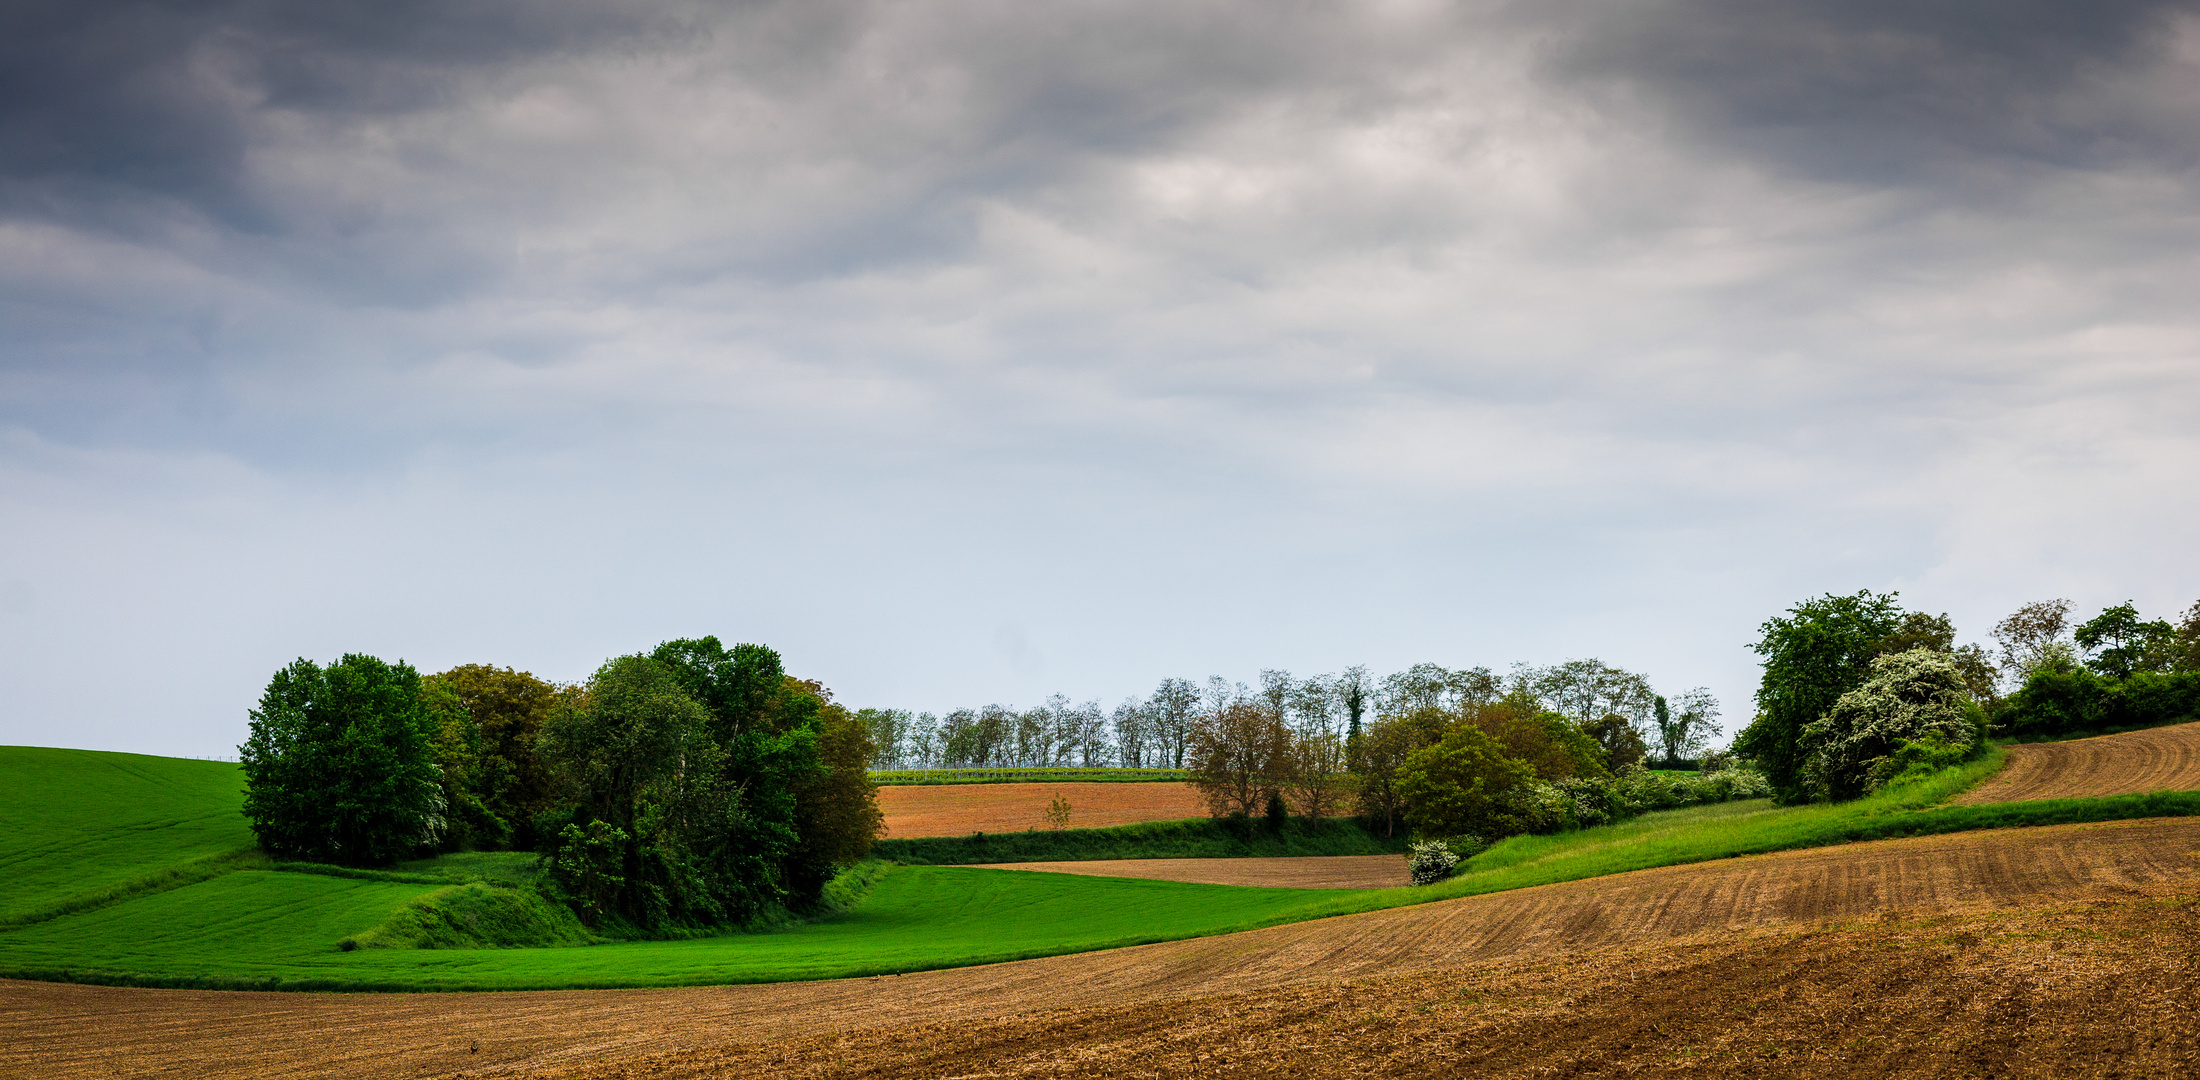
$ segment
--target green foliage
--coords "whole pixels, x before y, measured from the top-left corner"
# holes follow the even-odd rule
[[[624,922],[643,928],[723,922],[748,881],[711,874],[706,866],[718,833],[731,814],[726,791],[717,780],[725,754],[711,739],[710,714],[689,696],[671,668],[645,655],[611,659],[591,679],[583,700],[552,715],[540,738],[541,752],[563,778],[574,813],[549,857],[550,875],[590,925]]]
[[[2050,662],[2034,669],[2021,689],[2010,696],[1996,718],[2002,730],[2021,740],[2051,739],[2156,726],[2200,719],[2200,671],[2139,671],[2123,679],[2108,678],[2075,664]]]
[[[1805,726],[1797,744],[1807,754],[1802,781],[1812,794],[1838,800],[1858,797],[1900,769],[1890,759],[1905,742],[1931,738],[1966,753],[1983,742],[1985,731],[1984,715],[1970,698],[1963,675],[1945,654],[1922,647],[1880,656],[1871,661],[1871,674],[1861,685],[1839,697],[1825,715]]]
[[[2128,602],[2106,609],[2098,616],[2077,628],[2073,635],[2076,644],[2088,652],[2087,667],[2105,678],[2122,681],[2139,672],[2167,672],[2179,663],[2181,651],[2178,629],[2165,620],[2142,621],[2132,603]]]
[[[1831,709],[1840,696],[1862,684],[1870,674],[1870,663],[1883,642],[1902,625],[1902,613],[1892,593],[1881,595],[1864,590],[1850,597],[1828,595],[1798,603],[1785,615],[1763,623],[1760,640],[1751,647],[1764,659],[1755,720],[1735,737],[1734,751],[1756,761],[1783,801],[1802,801],[1809,796],[1803,770],[1810,750],[1801,743],[1803,729]]]
[[[450,885],[411,899],[374,926],[348,939],[361,948],[430,948],[551,947],[589,944],[594,940],[568,907],[548,900],[532,889],[476,883]]]
[[[534,747],[541,731],[560,703],[560,689],[528,673],[482,664],[468,664],[422,679],[432,710],[442,717],[438,740],[438,761],[445,771],[446,792],[460,786],[466,798],[450,795],[457,842],[447,844],[445,849],[510,847],[534,851],[545,839],[534,832],[533,821],[551,807],[553,778]],[[463,715],[463,722],[449,715],[453,706]]]
[[[1197,818],[1099,828],[975,834],[965,837],[880,839],[873,850],[879,857],[909,864],[944,865],[1118,859],[1314,856],[1398,853],[1407,849],[1404,840],[1379,838],[1351,819],[1293,819],[1279,832],[1233,829],[1226,819]]]
[[[1459,724],[1434,745],[1413,752],[1399,772],[1398,787],[1406,822],[1419,834],[1432,836],[1471,832],[1489,835],[1506,835],[1526,829],[1516,794],[1534,780],[1534,770],[1506,753],[1501,745],[1474,725]]]
[[[240,748],[246,781],[245,812],[263,848],[276,857],[379,866],[436,843],[444,829],[444,798],[433,754],[434,725],[422,697],[420,676],[409,666],[353,653],[324,668],[302,658],[276,673],[251,717],[250,737]]]

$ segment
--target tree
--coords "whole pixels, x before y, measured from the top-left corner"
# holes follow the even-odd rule
[[[1961,673],[1947,655],[1924,646],[1873,658],[1870,676],[1858,687],[1841,695],[1823,717],[1805,726],[1802,741],[1808,755],[1803,771],[1805,784],[1818,794],[1835,799],[1857,798],[1891,776],[1897,752],[1907,743],[1928,739],[1958,753],[1966,753],[1984,738],[1984,716],[1970,698]]]
[[[1270,794],[1281,788],[1287,767],[1288,734],[1278,714],[1254,702],[1240,700],[1223,706],[1196,730],[1191,751],[1190,779],[1216,817],[1260,814],[1264,809]]]
[[[1504,753],[1503,747],[1473,724],[1459,724],[1436,744],[1412,752],[1398,773],[1397,785],[1407,823],[1422,837],[1438,837],[1471,833],[1486,837],[1499,837],[1523,831],[1519,817],[1512,810],[1517,792],[1536,777],[1530,766]]]
[[[1936,616],[1921,612],[1912,612],[1905,615],[1894,631],[1878,642],[1876,652],[1880,654],[1898,653],[1922,647],[1947,655],[1964,679],[1970,695],[1978,701],[1991,701],[1996,697],[1998,679],[1995,667],[1985,649],[1977,645],[1958,645],[1955,640],[1956,630],[1946,613]]]
[[[1168,678],[1161,681],[1149,702],[1153,738],[1160,755],[1159,767],[1181,769],[1199,713],[1200,691],[1189,679]]]
[[[1336,697],[1333,686],[1334,676],[1319,675],[1305,679],[1292,688],[1289,695],[1289,708],[1296,731],[1335,735]]]
[[[1591,659],[1570,660],[1553,667],[1522,672],[1521,682],[1553,710],[1568,717],[1603,748],[1610,768],[1641,761],[1647,746],[1647,733],[1653,728],[1655,695],[1645,677]]]
[[[868,773],[875,747],[868,729],[817,683],[789,677],[783,686],[787,710],[807,713],[798,726],[815,732],[816,758],[821,768],[794,784],[797,843],[791,855],[787,887],[800,903],[814,902],[838,870],[866,858],[883,827],[883,815],[876,798],[877,786]]]
[[[1372,700],[1373,688],[1367,668],[1363,665],[1355,665],[1344,670],[1332,685],[1332,690],[1347,721],[1346,737],[1348,746],[1362,735],[1363,723]],[[2200,605],[2196,605],[2196,611],[2200,611]]]
[[[1509,757],[1527,764],[1540,780],[1561,780],[1578,778],[1605,779],[1611,775],[1606,766],[1607,752],[1588,734],[1558,713],[1538,709],[1532,699],[1517,695],[1472,710],[1467,720],[1497,743]],[[1433,743],[1448,735],[1449,727],[1424,742]]]
[[[1118,705],[1112,714],[1111,721],[1120,765],[1126,768],[1145,768],[1147,749],[1153,735],[1149,709],[1141,699],[1129,698]]]
[[[2134,605],[2128,601],[2123,604],[2111,607],[2078,628],[2073,635],[2076,644],[2086,651],[2088,667],[2104,677],[2121,680],[2141,671],[2168,671],[2178,662],[2178,630],[2165,620],[2141,621]]]
[[[1450,670],[1434,663],[1422,663],[1384,678],[1377,700],[1378,711],[1394,715],[1408,715],[1425,707],[1454,712],[1497,699],[1502,690],[1501,681],[1485,668]]]
[[[1698,687],[1677,695],[1670,704],[1662,696],[1657,699],[1655,735],[1663,763],[1670,767],[1682,761],[1698,758],[1721,732],[1716,720],[1719,715],[1718,701],[1708,688]]]
[[[2035,669],[2061,656],[2070,655],[2066,632],[2070,602],[2067,598],[2027,603],[1995,626],[1993,636],[2001,648],[2001,667],[2011,683],[2021,686]]]
[[[1809,795],[1801,772],[1809,751],[1800,742],[1803,728],[1826,713],[1840,697],[1867,679],[1880,642],[1900,626],[1902,615],[1894,593],[1878,595],[1865,589],[1852,596],[1827,595],[1804,601],[1762,625],[1760,640],[1752,646],[1763,662],[1755,719],[1735,738],[1734,750],[1755,760],[1782,802],[1802,801]]]
[[[608,660],[589,680],[585,694],[554,714],[541,735],[542,754],[559,770],[572,813],[549,859],[549,870],[586,920],[598,925],[623,921],[646,929],[673,923],[714,923],[761,906],[756,898],[728,893],[777,892],[773,875],[711,873],[713,838],[740,816],[720,778],[725,756],[712,739],[713,713],[687,693],[677,670],[649,656],[634,655]]]
[[[551,808],[552,775],[536,751],[536,741],[546,721],[559,706],[560,688],[527,672],[484,664],[466,664],[422,679],[430,694],[449,693],[478,730],[479,750],[466,783],[484,810],[509,829],[508,845],[518,850],[535,850],[544,839],[535,828],[535,818]],[[454,803],[455,816],[465,809]]]
[[[481,727],[455,693],[431,675],[421,680],[423,706],[428,714],[433,760],[437,771],[444,805],[445,826],[437,848],[443,852],[502,849],[510,844],[510,826],[487,806],[478,791],[483,787],[483,740]]]
[[[382,865],[435,844],[444,829],[444,798],[434,759],[434,732],[416,670],[401,662],[390,664],[371,656],[350,653],[324,668],[302,658],[275,673],[257,708],[249,713],[249,738],[239,748],[246,785],[244,810],[263,849],[280,858],[365,866]]]
[[[1410,755],[1422,746],[1412,725],[1398,717],[1378,716],[1348,748],[1351,770],[1356,779],[1359,810],[1370,821],[1381,820],[1386,838],[1393,835],[1402,805],[1397,784],[1399,772]]]
[[[1284,794],[1301,817],[1317,820],[1335,815],[1349,783],[1344,740],[1333,733],[1303,730],[1290,733],[1287,767],[1285,771]]]

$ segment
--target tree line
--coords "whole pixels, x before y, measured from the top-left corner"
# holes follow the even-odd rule
[[[547,887],[592,926],[617,931],[747,924],[777,909],[814,903],[834,872],[866,855],[883,822],[867,770],[874,752],[870,730],[818,683],[786,674],[775,650],[705,638],[668,641],[649,652],[611,658],[582,684],[561,686],[513,669],[473,663],[425,677],[406,664],[353,653],[325,666],[301,659],[277,672],[250,717],[250,735],[239,749],[247,784],[245,811],[262,846],[277,858],[365,867],[457,850],[527,850],[541,854]]]
[[[1754,649],[1764,661],[1754,718],[1735,738],[1733,749],[1759,766],[1783,802],[1856,798],[1910,771],[1935,769],[1983,753],[1989,737],[2049,738],[2155,725],[2200,717],[2200,603],[2176,622],[2142,619],[2131,602],[2107,608],[2085,624],[2071,625],[2069,600],[2028,603],[1992,628],[1996,649],[1959,642],[1948,616],[1903,610],[1896,594],[1864,591],[1848,596],[1830,594],[1804,601],[1764,623]]]
[[[1640,675],[1587,658],[1543,668],[1518,665],[1502,676],[1485,667],[1453,670],[1424,663],[1377,679],[1360,667],[1301,679],[1284,670],[1262,670],[1256,687],[1214,676],[1201,683],[1185,678],[1163,678],[1151,695],[1127,698],[1110,710],[1094,699],[1079,703],[1061,694],[1027,710],[996,704],[937,713],[871,707],[857,712],[879,750],[875,768],[888,769],[1054,767],[1185,768],[1202,733],[1243,705],[1262,709],[1294,737],[1352,742],[1378,717],[1399,717],[1427,708],[1454,709],[1511,697],[1570,718],[1622,764],[1646,760],[1673,766],[1695,759],[1719,736],[1717,700],[1703,687],[1664,698]]]

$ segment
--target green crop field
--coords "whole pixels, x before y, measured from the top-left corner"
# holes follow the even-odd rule
[[[834,918],[761,933],[557,948],[339,949],[339,941],[363,933],[401,906],[439,886],[249,870],[0,934],[0,973],[82,981],[174,986],[432,990],[689,985],[819,979],[968,965],[1182,938],[1299,919],[1306,908],[1341,897],[1342,891],[1262,889],[965,868],[897,867],[883,875],[857,909]]]
[[[76,898],[91,898],[195,861],[250,849],[254,839],[242,814],[243,780],[239,766],[232,763],[29,747],[0,747],[0,888],[0,925],[50,911],[54,905]]]
[[[1864,839],[2008,826],[2200,813],[2200,792],[1969,806],[1939,805],[1995,768],[1993,758],[1851,803],[1780,809],[1755,801],[1661,812],[1610,826],[1551,836],[1512,838],[1471,859],[1453,879],[1432,887],[1364,891],[1267,889],[953,867],[870,865],[849,879],[857,894],[839,914],[753,933],[551,947],[373,948],[378,943],[582,939],[567,916],[514,902],[533,869],[525,854],[463,854],[410,863],[384,873],[278,865],[246,850],[236,765],[79,751],[0,748],[0,821],[8,825],[0,852],[0,976],[158,986],[454,990],[713,984],[831,978],[967,965],[1191,937],[1674,864]],[[452,919],[503,919],[504,936],[454,934]]]

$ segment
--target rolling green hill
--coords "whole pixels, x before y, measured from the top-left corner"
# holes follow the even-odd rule
[[[74,899],[85,901],[197,862],[251,850],[255,841],[241,812],[244,779],[237,764],[119,753],[0,746],[0,881],[0,924],[46,913]]]

